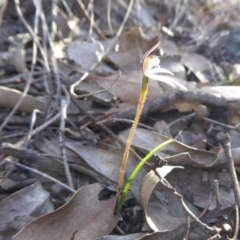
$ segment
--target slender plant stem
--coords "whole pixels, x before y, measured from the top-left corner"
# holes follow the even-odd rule
[[[124,200],[130,188],[133,181],[137,176],[141,169],[148,160],[152,157],[159,151],[164,147],[174,141],[173,139],[170,139],[160,144],[151,151],[141,160],[132,173],[129,178],[125,186],[124,187],[122,194],[119,201],[116,209],[116,213],[118,213],[120,210],[122,206]]]
[[[134,122],[130,131],[126,146],[122,161],[121,169],[120,169],[118,185],[116,198],[116,202],[114,214],[118,213],[117,212],[117,208],[120,196],[121,196],[122,188],[124,180],[124,176],[125,176],[127,162],[133,138],[138,124],[145,101],[147,96],[148,90],[148,78],[145,76],[143,76],[142,85],[142,90],[140,94],[138,105],[135,117]]]

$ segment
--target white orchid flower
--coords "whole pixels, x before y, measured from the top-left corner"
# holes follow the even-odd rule
[[[182,90],[187,90],[187,88],[183,85],[178,82],[173,76],[172,78],[173,74],[169,70],[165,69],[160,66],[160,58],[159,56],[151,55],[144,59],[142,66],[142,70],[144,75],[150,79],[159,81],[167,84],[174,88],[178,88]]]

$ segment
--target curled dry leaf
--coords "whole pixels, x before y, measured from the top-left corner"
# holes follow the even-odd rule
[[[186,222],[186,215],[182,206],[179,199],[175,195],[172,188],[170,189],[164,186],[154,172],[155,171],[150,171],[144,178],[141,185],[140,196],[142,205],[144,209],[147,221],[152,230],[159,232],[163,232],[170,231],[180,226]],[[170,168],[167,166],[162,166],[161,173],[163,177],[171,170],[175,167]],[[168,167],[168,169],[165,168]]]
[[[12,236],[17,233],[20,229],[37,217],[50,212],[53,211],[53,205],[50,200],[50,196],[48,192],[43,189],[40,183],[36,183],[23,189],[15,193],[4,199],[0,203],[0,209],[1,207],[0,216],[0,239],[8,240],[12,239]]]
[[[160,152],[157,154],[159,155],[167,160],[169,164],[174,165],[188,166],[209,168],[213,168],[217,166],[226,164],[226,159],[224,150],[221,148],[217,151],[217,155],[213,152],[202,150],[192,147],[190,147],[178,141],[175,141],[168,145]],[[152,131],[138,128],[135,134],[132,145],[140,150],[145,153],[147,153],[155,147],[161,143],[170,139],[166,136]],[[235,164],[240,164],[240,147],[232,149],[232,153],[233,159]],[[126,141],[129,133],[129,129],[120,133],[120,138],[125,141]]]
[[[118,217],[113,215],[115,201],[115,197],[104,201],[98,201],[98,194],[103,188],[101,184],[97,183],[83,187],[72,197],[68,203],[51,213],[37,219],[32,222],[19,232],[14,238],[14,240],[44,240],[48,239],[55,240],[65,240],[69,239],[80,240],[89,240],[97,238],[110,233],[117,223],[118,221]]]
[[[169,164],[174,165],[180,165],[182,166],[187,165],[201,167],[212,167],[216,160],[216,154],[202,150],[197,149],[186,145],[177,141],[175,141],[163,148],[162,152],[157,153],[161,156],[167,159]],[[134,146],[141,150],[145,153],[152,150],[154,148],[165,141],[171,139],[163,135],[152,131],[138,128],[135,134],[133,141],[133,146]],[[126,130],[120,133],[120,138],[126,141],[130,130]]]

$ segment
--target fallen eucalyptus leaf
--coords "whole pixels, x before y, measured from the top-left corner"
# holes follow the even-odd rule
[[[110,233],[116,225],[118,221],[118,216],[113,216],[113,212],[115,203],[115,198],[103,201],[98,201],[98,194],[103,188],[101,184],[97,183],[80,188],[76,193],[69,201],[69,202],[53,212],[37,219],[32,222],[20,231],[13,239],[16,240],[44,240],[48,239],[55,240],[65,240],[69,239],[80,240],[90,240]]]
[[[22,92],[18,91],[18,90],[0,86],[0,107],[4,107],[12,109],[15,106],[22,94]],[[43,110],[45,106],[45,102],[34,97],[29,95],[26,95],[23,99],[18,109],[18,110],[23,111],[29,113],[33,113],[31,112],[35,109],[37,109],[41,111]]]
[[[0,209],[1,207],[0,216],[0,240],[10,240],[14,234],[15,234],[23,227],[37,217],[50,212],[53,211],[53,205],[50,200],[50,196],[48,192],[43,189],[40,183],[35,183],[35,184],[28,186],[4,199],[0,203]]]

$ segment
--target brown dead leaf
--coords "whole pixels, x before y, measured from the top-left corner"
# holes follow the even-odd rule
[[[90,240],[110,233],[117,223],[118,221],[118,217],[113,215],[115,201],[115,197],[104,201],[98,201],[98,194],[103,188],[101,184],[97,183],[80,188],[75,195],[71,198],[69,202],[55,211],[37,219],[32,222],[19,232],[14,238],[14,240],[44,240],[48,239],[55,240]]]
[[[180,202],[179,198],[176,197],[172,190],[164,186],[154,172],[155,171],[150,171],[144,178],[141,185],[141,202],[144,209],[147,221],[152,230],[159,232],[171,231],[185,223],[186,223],[186,215],[184,210]],[[165,166],[162,168],[156,170],[164,171],[164,168],[170,166]],[[169,169],[163,174],[162,178],[168,173]]]
[[[13,89],[5,87],[0,86],[0,107],[4,107],[12,109],[15,106],[22,94],[20,91]],[[25,112],[30,113],[35,109],[37,109],[41,111],[44,109],[45,103],[45,102],[34,97],[29,95],[26,95],[20,105],[18,109]]]
[[[0,239],[8,240],[12,239],[12,236],[17,233],[20,229],[37,217],[50,212],[53,211],[53,205],[50,200],[50,194],[43,189],[40,183],[36,183],[23,189],[15,193],[4,199],[0,203],[0,209],[1,207],[0,216]]]

